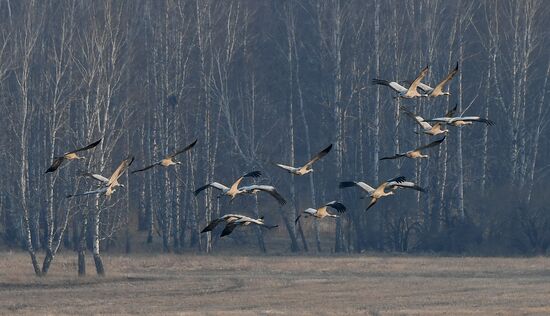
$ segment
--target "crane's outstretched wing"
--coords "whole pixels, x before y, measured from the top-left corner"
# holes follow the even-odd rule
[[[324,205],[327,206],[328,206],[334,209],[340,213],[342,213],[346,211],[346,207],[341,203],[336,201],[332,201]]]
[[[223,191],[229,190],[230,189],[226,186],[217,182],[213,182],[211,183],[210,183],[200,187],[194,191],[194,195],[196,196],[197,195],[202,191],[208,188],[208,187],[212,187],[217,189]]]
[[[432,87],[424,83],[420,82],[419,81],[417,88],[421,90],[423,94],[429,94],[433,89]]]
[[[432,129],[432,126],[424,120],[425,119],[408,110],[406,107],[402,106],[400,108],[404,113],[410,117],[419,125],[425,130],[429,130]]]
[[[221,218],[217,218],[213,220],[202,230],[201,229],[201,233],[208,232],[208,231],[212,231],[217,225],[225,221]]]
[[[400,154],[396,154],[393,156],[389,156],[380,158],[379,160],[384,160],[395,159],[400,158],[406,156],[406,154],[402,153],[398,153]]]
[[[456,66],[441,82],[436,85],[431,93],[432,94],[437,94],[435,95],[442,93],[443,88],[455,75],[458,71],[458,61],[456,65]]]
[[[290,166],[285,165],[277,163],[273,163],[278,167],[281,168],[290,172],[293,172],[299,169],[300,168],[297,168]]]
[[[376,190],[369,185],[364,182],[359,181],[359,182],[350,181],[346,181],[344,182],[340,182],[339,187],[340,188],[346,188],[356,186],[360,188],[370,194]]]
[[[416,90],[418,86],[421,81],[427,74],[429,70],[429,66],[427,65],[424,69],[423,68],[417,77],[411,84],[411,86],[407,89],[407,93],[416,92]]]
[[[83,151],[96,147],[102,140],[102,138],[86,146],[66,153],[65,154],[75,153]]]
[[[306,167],[310,167],[311,165],[325,156],[330,152],[332,148],[332,144],[330,144],[330,145],[321,151],[313,157],[312,157],[310,161],[308,161],[305,165]]]
[[[273,229],[278,227],[278,225],[268,225],[264,223],[265,224],[263,224],[260,226],[268,229]]]
[[[393,182],[395,182],[400,183],[405,181],[407,179],[403,176],[399,176],[386,180],[386,183]]]
[[[223,237],[232,233],[233,231],[237,226],[237,224],[233,223],[227,223],[220,236],[221,237]]]
[[[494,122],[490,120],[476,116],[464,116],[466,117],[461,117],[453,118],[453,120],[457,120],[469,122],[479,122],[484,123],[488,125],[494,125]]]
[[[233,183],[229,189],[230,190],[235,190],[239,187],[238,186],[243,179],[247,177],[251,177],[256,178],[262,175],[260,171],[253,171],[248,173],[247,173],[240,177]]]
[[[378,79],[372,79],[372,84],[375,85],[382,85],[390,87],[390,88],[399,93],[405,93],[407,92],[407,88],[404,87],[396,82],[391,82],[386,80]]]
[[[406,188],[416,190],[422,192],[426,192],[426,190],[412,182],[408,181],[403,181],[405,182],[394,182],[388,183],[388,187],[392,188],[397,187]]]
[[[239,189],[249,193],[253,193],[256,191],[261,191],[269,193],[272,196],[277,200],[280,205],[282,205],[286,204],[286,200],[282,197],[275,187],[267,185],[249,185],[251,186],[246,186]]]
[[[105,193],[108,189],[108,187],[103,187],[101,188],[96,190],[88,191],[80,193],[70,194],[65,197],[68,198],[79,196],[89,195]]]
[[[436,118],[426,119],[426,122],[432,122],[445,123],[450,124],[452,122],[453,118],[451,117],[438,117],[440,118]]]
[[[134,160],[134,156],[129,156],[129,157],[122,161],[115,171],[111,176],[109,179],[109,182],[105,185],[109,186],[112,184],[121,177],[125,170],[132,164]]]
[[[415,149],[415,151],[417,151],[433,147],[440,145],[445,139],[446,138],[445,136],[438,140],[437,140],[425,145],[423,145]]]
[[[107,184],[109,181],[109,179],[99,174],[89,173],[91,172],[86,172],[82,174],[82,176],[86,176],[96,180],[105,184]]]
[[[457,106],[458,106],[456,102],[455,105],[455,106],[445,114],[445,117],[449,118],[453,117],[457,110]]]
[[[55,157],[51,165],[45,172],[46,173],[53,172],[59,168],[65,159],[64,156],[59,156],[61,157]]]
[[[177,150],[173,153],[167,156],[166,155],[166,159],[175,157],[176,156],[180,154],[189,150],[194,147],[198,140],[197,138],[196,140],[187,146],[182,149]]]
[[[201,232],[202,233],[210,231],[212,231],[216,226],[225,221],[225,222],[232,223],[239,219],[244,218],[245,216],[237,214],[227,214],[222,216],[211,221]]]
[[[133,174],[139,172],[140,172],[153,168],[155,166],[159,165],[160,163],[158,162],[148,166],[141,169],[134,170],[130,173]]]
[[[278,227],[278,225],[267,225],[263,220],[263,216],[258,219],[251,218],[246,216],[241,216],[243,217],[233,222],[236,225],[241,225],[246,223],[250,224],[254,224],[268,229],[272,229]]]

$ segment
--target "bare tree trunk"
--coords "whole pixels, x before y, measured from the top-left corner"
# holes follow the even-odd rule
[[[52,240],[51,247],[47,248],[46,253],[42,266],[42,274],[45,275],[48,273],[50,265],[58,251],[62,241],[65,235],[66,230],[68,226],[71,213],[71,207],[67,207],[64,215],[64,219],[62,223],[55,234],[53,235]]]
[[[96,269],[96,273],[100,276],[104,276],[105,274],[104,266],[100,254],[100,213],[99,206],[96,201],[96,208],[94,208],[93,217],[93,256]]]
[[[88,214],[87,212],[84,214],[82,214],[82,224],[80,230],[78,246],[78,261],[77,268],[79,277],[80,276],[85,276],[86,274],[86,264],[85,260],[86,244],[86,240],[88,221]]]
[[[457,150],[458,180],[458,215],[460,219],[463,223],[465,219],[464,200],[464,172],[462,140],[462,130],[460,127],[457,132]],[[463,72],[461,71],[458,75],[458,87],[459,91],[458,98],[459,98],[458,105],[458,112],[462,114],[463,98],[463,87],[462,89],[463,81]],[[464,57],[464,32],[467,30],[462,28],[462,22],[459,28],[459,62],[461,65]],[[457,10],[457,21],[460,21],[460,17],[458,16],[462,10]],[[461,3],[459,1],[459,6]]]
[[[305,136],[306,138],[306,157],[312,157],[311,143],[311,139],[309,129],[309,125],[307,121],[304,106],[304,100],[301,82],[300,77],[300,61],[295,41],[293,45],[295,57],[296,78],[296,82],[298,94],[301,116],[304,127]],[[312,172],[309,176],[309,180],[311,196],[311,205],[315,207],[317,205],[316,198],[314,180],[314,175]],[[316,244],[318,252],[322,252],[320,234],[319,225],[319,221],[314,221],[314,228]],[[294,42],[295,40],[294,36],[293,38]]]
[[[379,183],[379,175],[380,139],[380,104],[381,100],[380,95],[380,88],[377,84],[376,89],[373,124],[374,126],[374,132],[372,136],[373,144],[373,179],[373,183]],[[374,5],[375,6],[374,13],[374,21],[375,69],[376,77],[380,77],[380,58],[381,54],[380,47],[380,40],[381,36],[380,27],[380,4],[379,0],[375,0]],[[377,247],[379,250],[383,249],[383,238],[379,237],[376,241]],[[383,234],[383,225],[382,214],[379,221],[381,226],[378,233]],[[393,22],[397,24],[397,21]]]
[[[18,41],[20,45],[16,51],[20,55],[22,60],[18,71],[16,74],[20,95],[20,104],[18,109],[20,114],[19,126],[14,126],[14,130],[18,130],[19,134],[20,154],[20,158],[21,164],[19,170],[19,197],[23,213],[23,224],[26,246],[36,275],[41,276],[41,270],[35,253],[33,235],[31,221],[33,217],[28,202],[29,187],[28,146],[28,138],[32,124],[31,119],[32,112],[32,107],[30,103],[31,75],[31,68],[34,50],[38,37],[41,31],[43,19],[37,13],[40,9],[35,2],[31,2],[24,16],[24,25],[18,35]]]
[[[482,164],[481,187],[481,196],[485,195],[486,189],[488,162],[488,146],[489,140],[488,135],[489,127],[485,125],[483,133],[483,159]],[[486,85],[486,95],[487,95],[485,107],[485,118],[489,119],[489,106],[490,102],[491,80],[491,67],[490,63],[487,70]]]
[[[512,35],[513,50],[511,64],[511,76],[514,86],[511,105],[512,109],[511,113],[512,121],[512,138],[511,142],[512,146],[511,156],[512,168],[512,183],[521,183],[521,179],[518,179],[520,165],[519,160],[520,150],[519,146],[520,138],[520,123],[519,121],[520,111],[519,107],[520,101],[518,100],[519,96],[519,91],[521,88],[521,83],[518,77],[519,67],[519,36],[520,38],[519,21],[520,18],[519,9],[521,2],[516,2],[511,5],[515,4],[515,8],[513,16],[513,24],[514,32]]]
[[[330,26],[330,39],[328,43],[331,56],[331,67],[333,70],[333,98],[332,103],[334,107],[334,114],[336,122],[336,147],[335,145],[337,178],[341,178],[343,174],[344,129],[344,110],[342,102],[343,77],[342,62],[342,52],[343,48],[344,32],[343,28],[345,23],[345,10],[339,0],[334,0],[331,4],[330,10],[333,12],[332,19]],[[345,247],[342,221],[342,217],[336,218],[335,241],[335,252],[341,252],[346,250]],[[341,199],[341,191],[338,191],[339,197]]]
[[[70,103],[71,94],[66,95],[67,91],[77,88],[71,85],[72,65],[73,50],[72,47],[73,29],[74,25],[75,5],[67,7],[67,11],[63,11],[61,27],[59,38],[59,43],[56,43],[51,56],[49,57],[55,66],[53,73],[48,76],[54,79],[51,89],[52,97],[50,117],[49,123],[51,140],[50,159],[54,159],[58,133],[64,125],[63,123]],[[47,274],[52,261],[57,253],[68,224],[70,213],[70,207],[66,207],[64,220],[58,228],[56,233],[56,217],[54,211],[54,203],[55,199],[54,190],[59,173],[55,173],[50,175],[48,183],[48,200],[46,220],[46,254],[42,266],[42,275]]]
[[[543,81],[543,87],[540,100],[538,104],[537,115],[538,120],[539,120],[535,130],[535,134],[533,138],[533,151],[531,159],[531,163],[529,173],[529,183],[527,191],[526,201],[529,206],[530,202],[531,204],[532,192],[534,186],[535,178],[535,169],[537,162],[539,147],[540,137],[545,127],[548,123],[548,119],[547,114],[549,112],[544,112],[544,103],[546,94],[545,91],[547,91],[548,79],[550,76],[550,61],[547,67],[545,79]]]
[[[294,85],[295,79],[294,68],[295,68],[294,64],[298,64],[296,51],[295,44],[295,27],[294,3],[292,1],[286,3],[284,10],[284,17],[287,36],[286,40],[287,48],[285,55],[288,68],[288,97],[287,102],[289,107],[288,111],[289,115],[288,119],[289,129],[290,159],[290,164],[295,166],[295,143],[294,98]],[[294,177],[291,177],[290,182],[290,199],[293,203],[291,217],[296,218],[300,212],[296,198],[296,183]],[[289,235],[295,235],[297,226],[294,223],[283,218]],[[301,240],[305,251],[308,251],[307,241],[306,240],[301,225],[298,228]],[[294,252],[299,250],[298,245],[294,242],[295,238],[291,237],[291,251]],[[287,217],[282,213],[281,213],[283,217]]]
[[[197,37],[200,61],[201,77],[201,87],[202,91],[201,98],[204,105],[204,115],[203,128],[205,144],[205,153],[204,157],[207,164],[205,177],[208,184],[212,181],[213,171],[214,167],[210,165],[212,160],[211,156],[212,154],[210,141],[211,129],[210,125],[211,121],[210,115],[211,109],[210,88],[209,83],[212,78],[212,63],[211,34],[210,24],[211,14],[211,3],[208,1],[196,1]],[[206,211],[205,220],[208,224],[212,219],[212,209],[210,201],[211,195],[207,191],[204,197],[204,206]],[[206,243],[205,252],[210,253],[212,249],[212,239],[211,232],[206,232]]]
[[[295,165],[294,144],[294,123],[293,119],[294,89],[295,85],[298,95],[298,100],[300,111],[300,115],[304,129],[306,144],[306,157],[311,157],[311,141],[309,127],[306,116],[304,106],[304,99],[300,75],[300,56],[298,50],[298,44],[296,38],[296,20],[294,2],[288,2],[285,12],[286,16],[287,41],[288,47],[287,60],[289,67],[289,95],[291,134],[291,142],[292,146],[291,153],[291,164]],[[317,251],[321,252],[321,245],[319,227],[319,223],[314,220],[314,229]],[[309,177],[311,196],[312,207],[316,205],[314,181],[314,175],[310,173]],[[295,182],[293,178],[292,185],[292,200],[295,201]],[[299,210],[294,208],[294,217],[298,216]],[[303,239],[304,250],[307,251],[307,242]],[[301,238],[303,238],[303,231],[301,225],[299,228]]]
[[[258,242],[259,247],[262,253],[266,253],[268,251],[267,250],[261,229],[259,226],[255,225],[256,235]],[[259,211],[259,207],[258,196],[256,195],[254,196],[255,200],[254,215],[257,218],[261,217],[260,216]]]

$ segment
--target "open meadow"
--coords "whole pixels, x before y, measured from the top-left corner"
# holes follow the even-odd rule
[[[375,256],[272,256],[208,255],[106,255],[104,259],[108,276],[101,278],[96,276],[91,262],[87,269],[89,276],[78,278],[76,274],[76,257],[66,254],[56,258],[49,275],[44,278],[35,278],[26,253],[3,252],[0,257],[0,314],[169,314],[296,314],[325,315],[358,313],[375,315],[380,314],[550,314],[550,259],[542,257],[526,258],[417,257]]]

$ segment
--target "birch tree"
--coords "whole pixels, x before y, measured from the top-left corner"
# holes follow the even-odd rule
[[[32,218],[36,216],[30,206],[29,199],[29,137],[33,123],[31,120],[35,109],[31,93],[32,80],[34,75],[32,68],[36,45],[41,34],[43,25],[43,17],[40,13],[43,9],[39,3],[32,1],[21,14],[19,21],[20,25],[15,37],[15,49],[13,53],[15,56],[19,56],[15,76],[18,92],[16,104],[17,108],[17,116],[12,117],[12,130],[19,146],[18,150],[21,162],[17,182],[19,190],[18,198],[22,212],[23,230],[27,250],[31,258],[32,265],[37,276],[41,275],[41,270],[36,256],[35,247],[37,234],[32,232],[31,222]]]

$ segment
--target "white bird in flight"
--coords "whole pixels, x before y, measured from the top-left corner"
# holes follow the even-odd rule
[[[312,168],[313,163],[314,163],[322,158],[329,153],[332,147],[332,143],[330,145],[317,154],[309,161],[304,165],[300,167],[294,167],[281,164],[277,163],[275,163],[275,165],[287,171],[292,174],[301,176],[309,173],[314,171]]]
[[[328,213],[327,208],[330,207],[336,210],[337,212],[342,213],[346,211],[346,207],[341,203],[336,201],[331,201],[318,208],[309,208],[303,211],[302,213],[307,214],[304,216],[312,216],[318,219],[322,219],[326,217],[331,217],[335,218],[340,217],[337,215]],[[295,219],[295,223],[297,223],[299,219],[300,219],[302,215],[301,214]]]
[[[46,173],[53,172],[58,169],[65,160],[72,160],[85,159],[85,157],[79,156],[78,156],[77,152],[85,151],[95,147],[100,143],[102,139],[99,139],[99,140],[88,145],[84,147],[71,151],[65,153],[61,156],[55,157],[51,165],[45,172]]]
[[[219,237],[223,237],[232,233],[234,229],[238,226],[247,226],[251,224],[254,224],[268,229],[272,229],[278,227],[278,225],[269,225],[265,224],[263,217],[256,219],[246,216],[238,214],[227,214],[211,221],[201,232],[202,233],[212,231],[215,227],[221,223],[225,222],[227,224]]]
[[[389,87],[396,92],[398,97],[405,98],[427,97],[427,94],[420,94],[417,90],[417,88],[422,79],[426,76],[429,70],[427,65],[419,74],[415,80],[413,81],[408,89],[404,87],[395,81],[391,81],[379,79],[373,79],[371,83],[378,85],[384,85]]]
[[[67,195],[67,198],[78,196],[97,194],[105,194],[108,198],[112,195],[116,188],[120,186],[123,187],[123,185],[118,182],[118,180],[133,162],[135,157],[131,156],[122,161],[117,168],[109,178],[104,177],[98,174],[94,174],[90,173],[84,175],[87,175],[103,183],[103,187],[98,189],[85,192]]]
[[[410,181],[406,181],[406,177],[400,176],[388,180],[382,183],[376,188],[371,187],[371,186],[364,182],[358,181],[360,182],[350,181],[340,182],[339,187],[341,188],[358,187],[368,194],[371,200],[366,210],[367,211],[381,198],[386,196],[395,195],[394,191],[400,188],[404,188],[413,189],[422,192],[426,192],[423,188]],[[385,190],[388,189],[392,191],[386,192]]]

